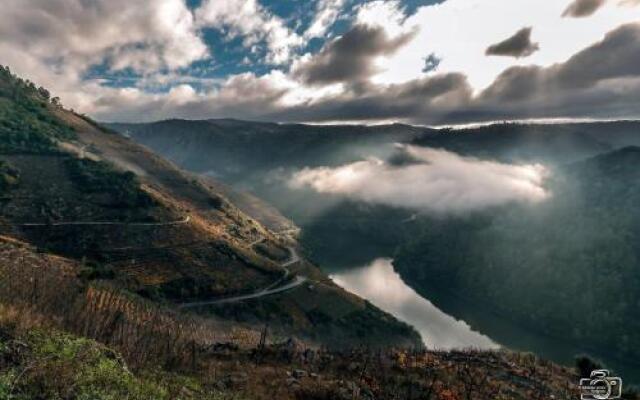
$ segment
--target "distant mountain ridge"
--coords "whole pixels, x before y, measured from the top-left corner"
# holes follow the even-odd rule
[[[375,146],[397,142],[440,148],[472,156],[497,158],[506,161],[524,161],[533,160],[557,163],[566,163],[625,146],[640,145],[640,121],[542,124],[500,123],[473,128],[453,129],[448,128],[436,129],[399,124],[373,126],[355,125],[320,125],[284,124],[246,121],[231,119],[197,120],[181,120],[177,119],[138,124],[114,123],[108,125],[119,132],[129,134],[136,140],[157,150],[190,169],[203,171],[208,168],[222,170],[221,163],[240,160],[250,162],[245,168],[251,170],[257,163],[261,167],[283,165],[291,165],[297,161],[295,152],[300,152],[299,158],[307,157],[305,165],[332,165],[364,155]],[[199,153],[206,152],[233,152],[234,158],[219,162],[203,159]],[[351,152],[340,157],[332,156],[332,152],[342,150],[346,147],[352,147]],[[353,149],[360,146],[362,150]]]

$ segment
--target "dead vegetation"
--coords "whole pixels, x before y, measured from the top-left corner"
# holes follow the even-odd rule
[[[170,366],[179,366],[192,363],[192,357],[210,347],[220,343],[230,343],[247,348],[255,346],[259,340],[259,332],[237,325],[233,326],[217,321],[179,312],[168,306],[164,307],[118,288],[106,281],[95,281],[87,283],[78,278],[80,267],[77,263],[63,258],[34,252],[30,246],[9,240],[2,240],[0,244],[0,303],[4,306],[3,323],[27,329],[44,325],[65,329],[81,336],[92,338],[111,346],[122,352],[130,363],[141,365],[152,363]]]

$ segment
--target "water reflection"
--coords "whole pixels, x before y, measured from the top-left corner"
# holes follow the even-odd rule
[[[393,268],[391,259],[380,258],[365,266],[332,274],[331,278],[339,285],[347,290],[367,299],[373,304],[414,327],[420,334],[424,342],[429,348],[446,350],[458,348],[494,349],[500,347],[486,336],[474,331],[463,321],[457,320],[438,309],[429,301],[419,295],[411,288],[405,284]]]

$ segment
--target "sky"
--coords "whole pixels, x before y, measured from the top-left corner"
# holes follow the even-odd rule
[[[8,65],[13,72],[51,90],[68,107],[102,121],[143,122],[172,118],[202,119],[231,118],[284,122],[377,124],[395,122],[435,126],[507,120],[552,119],[640,119],[640,0],[157,0],[137,3],[129,0],[4,0],[0,17],[0,64]]]

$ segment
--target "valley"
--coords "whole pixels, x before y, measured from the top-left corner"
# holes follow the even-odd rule
[[[2,190],[0,213],[0,325],[9,354],[8,372],[28,361],[44,368],[89,368],[111,350],[89,350],[97,359],[82,361],[76,355],[53,367],[40,357],[42,343],[73,355],[75,351],[66,347],[93,349],[100,344],[116,350],[139,374],[136,381],[126,381],[118,365],[109,365],[113,381],[100,390],[128,390],[159,398],[186,387],[183,379],[197,379],[191,398],[243,392],[266,399],[277,393],[284,398],[341,398],[375,392],[383,398],[400,389],[410,398],[434,394],[443,399],[461,393],[478,396],[575,393],[578,377],[566,358],[557,358],[547,345],[540,347],[507,339],[522,335],[487,330],[483,313],[459,314],[431,292],[406,268],[410,247],[399,246],[409,238],[422,239],[429,216],[398,207],[316,193],[313,189],[294,187],[287,178],[292,172],[339,166],[371,154],[388,159],[398,169],[415,164],[397,143],[410,143],[438,134],[431,130],[395,125],[372,128],[309,127],[314,141],[325,144],[318,149],[307,145],[310,138],[297,133],[307,126],[286,127],[284,135],[300,142],[298,151],[270,142],[269,133],[258,131],[264,148],[278,149],[284,158],[267,157],[269,165],[254,171],[240,168],[246,162],[241,157],[231,169],[207,165],[187,173],[179,168],[174,153],[168,162],[133,140],[46,100],[29,84],[4,70],[0,87],[11,105],[3,111],[10,140],[1,152]],[[12,124],[12,118],[35,107],[52,126],[35,126],[40,135],[26,135]],[[143,386],[160,378],[148,368],[158,364],[173,381],[153,395]],[[28,359],[11,356],[17,342],[34,348]],[[36,385],[52,386],[48,375],[37,375],[22,390],[26,393]],[[535,357],[506,350],[533,351],[568,365],[564,368]],[[345,362],[350,373],[368,377],[366,381],[347,383],[336,378],[344,375]],[[213,390],[201,384],[215,378],[218,367],[226,371]],[[224,121],[235,129],[222,132],[235,141],[236,128],[252,124]],[[490,375],[496,384],[485,387],[476,383]],[[264,380],[285,380],[284,386],[267,385]],[[633,160],[633,148],[623,148],[621,153]],[[448,227],[457,222],[448,218],[438,221]],[[251,379],[246,375],[247,363],[254,365]],[[632,376],[632,370],[622,363],[620,369]],[[41,144],[25,148],[24,140]],[[595,161],[608,167],[606,156]],[[281,213],[258,198],[274,203]],[[364,372],[375,361],[376,371]],[[226,149],[227,158],[239,151]],[[239,200],[237,207],[225,195]],[[488,373],[489,364],[498,369]],[[307,381],[311,370],[316,377]]]
[[[357,129],[336,139],[342,128],[267,124],[233,121],[171,121],[148,124],[112,126],[196,173],[215,176],[241,190],[247,190],[273,204],[303,229],[301,239],[307,254],[333,276],[354,270],[382,257],[393,258],[394,268],[409,286],[449,314],[468,323],[472,328],[512,350],[531,351],[569,366],[579,354],[589,354],[635,381],[640,377],[634,360],[635,322],[619,316],[636,315],[638,302],[635,291],[637,275],[633,270],[638,252],[631,204],[637,200],[636,148],[640,124],[632,121],[601,123],[534,125],[502,124],[456,130],[437,130],[396,125]],[[483,210],[442,216],[338,196],[290,186],[290,179],[297,171],[339,167],[374,156],[399,167],[413,163],[398,152],[396,143],[442,149],[469,157],[513,164],[540,163],[551,172],[545,184],[552,197],[539,205],[507,204]],[[594,287],[589,274],[604,269],[610,272],[608,282]],[[624,304],[630,308],[613,312],[603,304]],[[260,163],[259,169],[242,167],[247,159]],[[208,160],[201,159],[196,148],[207,149]],[[255,140],[263,143],[254,149],[244,145]],[[608,296],[624,292],[622,303]],[[595,313],[599,328],[588,322]],[[310,145],[324,135],[322,146]],[[265,150],[263,163],[255,152]],[[517,274],[506,269],[520,264]],[[621,231],[629,232],[610,242]],[[224,157],[211,156],[224,150]],[[237,143],[238,133],[246,142]]]
[[[0,0],[0,400],[640,400],[640,0],[30,0]]]

